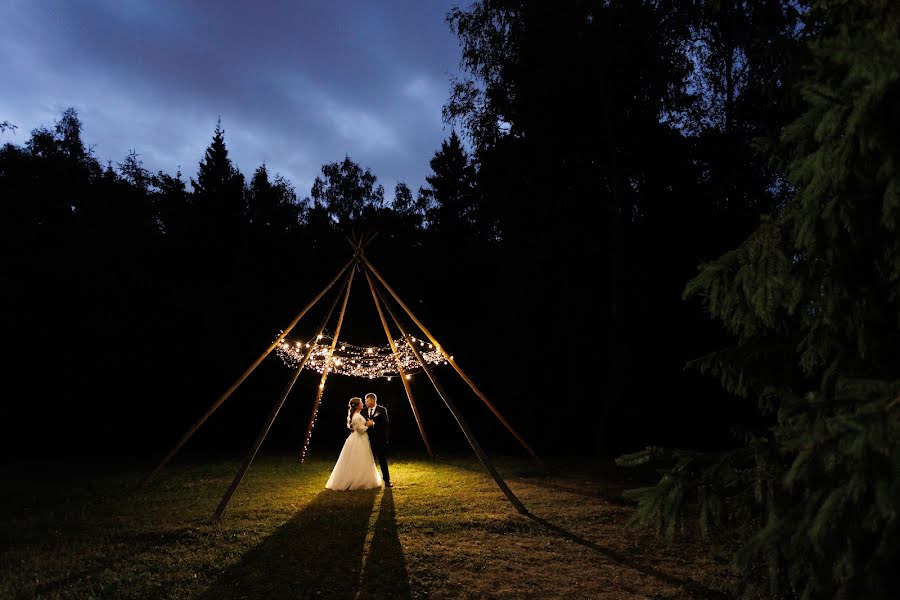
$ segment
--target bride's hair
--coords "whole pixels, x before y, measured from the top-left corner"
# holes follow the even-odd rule
[[[352,417],[357,408],[361,406],[362,402],[361,398],[357,397],[352,397],[348,404],[347,428],[351,430],[351,423]]]

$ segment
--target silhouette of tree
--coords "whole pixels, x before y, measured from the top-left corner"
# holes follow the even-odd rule
[[[549,314],[547,345],[569,349],[573,358],[541,383],[543,393],[575,398],[597,394],[592,383],[584,388],[578,373],[605,365],[604,391],[600,399],[600,447],[616,444],[601,430],[617,417],[607,412],[618,405],[629,358],[628,319],[643,317],[625,313],[635,293],[623,284],[636,221],[661,203],[672,205],[691,183],[687,143],[663,116],[683,109],[690,101],[683,85],[691,66],[684,51],[688,21],[674,2],[542,3],[482,0],[449,12],[448,19],[462,46],[462,63],[470,78],[456,82],[444,118],[464,125],[477,161],[480,210],[496,223],[511,265],[505,292],[514,295],[522,332],[533,314]]]
[[[311,191],[311,195],[317,206],[321,206],[342,231],[349,231],[355,225],[359,225],[367,218],[371,218],[376,211],[384,208],[384,187],[376,184],[377,178],[368,168],[364,169],[350,159],[347,155],[342,162],[327,163],[321,167],[322,176],[315,179]]]
[[[455,238],[459,241],[466,237],[476,235],[481,228],[479,209],[480,205],[477,198],[475,166],[467,155],[457,134],[454,130],[448,140],[444,141],[429,163],[433,174],[426,176],[426,180],[430,187],[419,189],[419,203],[425,206],[425,218],[430,231],[443,235],[446,240]]]
[[[153,197],[157,215],[160,221],[160,229],[165,235],[176,238],[186,237],[190,222],[190,212],[191,208],[190,195],[186,187],[186,183],[182,178],[182,174],[179,169],[174,177],[160,171],[152,178]]]
[[[193,204],[202,220],[213,226],[224,226],[233,228],[243,221],[246,213],[244,194],[244,177],[231,162],[224,139],[224,131],[219,118],[212,141],[199,165],[197,180],[191,179],[193,190]]]
[[[292,185],[280,175],[276,175],[274,181],[270,181],[267,168],[263,163],[254,173],[247,191],[248,214],[250,222],[255,228],[275,232],[284,232],[296,229],[302,218],[302,212],[303,206],[298,202],[296,194]]]
[[[65,224],[70,223],[89,195],[91,182],[102,174],[102,169],[97,161],[81,140],[81,123],[74,108],[67,108],[52,130],[41,128],[33,129],[31,137],[25,145],[31,159],[27,168],[30,172],[30,180],[27,191],[22,188],[21,193],[34,195],[33,223],[39,225]],[[22,201],[26,196],[20,196],[17,200]]]
[[[395,184],[394,198],[391,204],[390,209],[397,217],[401,222],[401,229],[413,231],[421,229],[424,225],[425,213],[425,206],[421,200],[421,194],[418,198],[414,198],[411,190],[405,182],[400,181]]]
[[[87,153],[84,144],[81,138],[82,124],[75,109],[70,107],[65,110],[60,119],[55,126],[56,138],[59,144],[60,149],[70,158],[80,161],[86,159]]]
[[[81,226],[95,233],[91,243],[106,244],[113,246],[132,246],[139,241],[139,237],[156,235],[160,230],[160,223],[149,193],[152,180],[150,173],[144,167],[138,155],[132,149],[123,163],[119,163],[117,171],[110,162],[100,177],[95,178],[77,214]]]
[[[721,221],[716,236],[720,244],[718,251],[724,251],[736,237],[744,237],[755,227],[757,215],[769,213],[789,199],[791,192],[784,175],[783,160],[772,160],[777,154],[778,138],[786,124],[798,114],[795,87],[805,60],[803,46],[806,36],[797,4],[775,0],[760,2],[730,1],[698,4],[691,31],[694,39],[692,50],[695,66],[690,81],[697,94],[691,109],[678,116],[683,126],[697,137],[696,154],[710,208]]]
[[[145,168],[136,151],[132,149],[127,156],[124,162],[118,164],[118,172],[125,181],[136,188],[145,192],[149,191],[149,189],[153,182],[152,174]]]

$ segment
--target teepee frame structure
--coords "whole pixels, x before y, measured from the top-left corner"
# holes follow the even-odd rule
[[[343,300],[328,355],[330,360],[337,344],[356,271],[361,272],[364,276],[396,362],[404,388],[421,436],[429,456],[433,454],[390,328],[385,312],[411,349],[423,371],[431,382],[442,401],[450,411],[477,457],[509,501],[520,513],[526,514],[527,510],[497,472],[475,438],[464,418],[437,379],[387,300],[392,299],[416,325],[440,353],[444,361],[451,366],[538,464],[542,461],[525,441],[459,366],[434,336],[413,313],[365,255],[364,251],[375,235],[364,238],[347,239],[353,248],[353,255],[334,277],[297,315],[266,349],[187,431],[153,470],[141,482],[137,488],[143,489],[155,478],[185,444],[261,363],[285,339],[304,316],[340,281],[340,291],[335,297],[312,339],[319,339],[343,295]],[[218,521],[257,453],[316,346],[311,344],[297,364],[289,381],[259,433],[252,447],[213,514],[212,521]],[[322,397],[331,361],[327,359],[318,388],[304,442],[304,458]]]

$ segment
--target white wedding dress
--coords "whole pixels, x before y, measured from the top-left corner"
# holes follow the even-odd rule
[[[358,411],[351,419],[351,432],[345,442],[339,457],[325,486],[326,488],[339,491],[377,488],[383,484],[382,477],[376,468],[375,461],[368,437],[366,420]]]

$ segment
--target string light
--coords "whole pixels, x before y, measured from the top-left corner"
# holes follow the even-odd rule
[[[330,348],[333,338],[326,333],[321,335],[314,341],[304,343],[299,340],[283,341],[277,348],[276,352],[285,364],[294,368],[305,354],[299,348],[313,348],[305,367],[323,373],[327,369],[329,373],[372,379],[377,378],[389,378],[400,374],[395,357],[389,345],[378,347],[367,346],[365,347],[344,343],[332,355]],[[409,344],[403,338],[394,340],[403,370],[409,380],[412,373],[418,372],[421,368]],[[433,365],[446,364],[446,359],[439,348],[419,352],[426,362]],[[420,345],[425,345],[422,341],[411,337],[411,341],[419,341]]]
[[[301,340],[291,340],[285,339],[277,346],[276,353],[288,367],[296,367],[306,353],[306,349],[311,348],[305,367],[324,375],[320,385],[320,395],[324,390],[326,377],[333,373],[371,379],[384,377],[388,381],[401,374],[396,361],[398,356],[406,380],[411,380],[412,374],[417,372],[422,368],[409,343],[404,338],[392,340],[398,352],[395,357],[390,345],[379,347],[368,346],[364,347],[343,343],[331,350],[333,337],[326,332],[305,343]],[[418,352],[426,362],[435,365],[448,364],[440,346],[433,346],[429,342],[427,351],[423,350]],[[312,437],[311,430],[300,456],[301,462],[305,461]],[[315,429],[318,413],[317,408],[312,419],[311,429]],[[420,346],[424,347],[425,343],[410,336],[411,343],[418,341]]]

